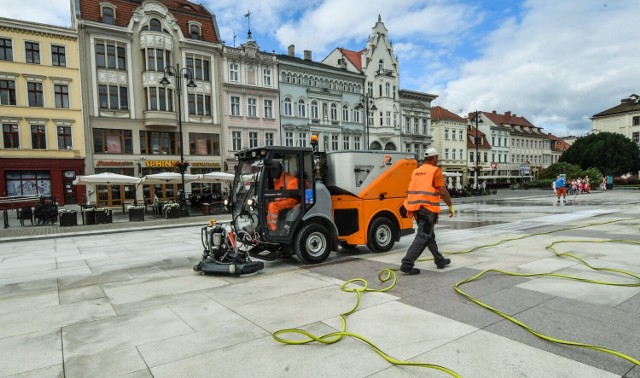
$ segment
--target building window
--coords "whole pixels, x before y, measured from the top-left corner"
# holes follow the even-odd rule
[[[111,86],[103,85],[99,85],[99,106],[101,109],[122,110],[128,110],[128,92],[127,87]],[[153,88],[154,90],[157,88]]]
[[[449,140],[449,129],[444,128],[446,129],[443,131],[445,131],[444,138],[445,140]]]
[[[314,119],[319,119],[319,109],[318,104],[316,101],[312,101],[311,106],[311,118]]]
[[[149,30],[154,31],[162,31],[162,26],[161,22],[157,19],[153,18],[154,19],[151,19],[148,26]]]
[[[200,133],[189,133],[189,149],[191,155],[216,156],[220,155],[220,134]]]
[[[15,81],[11,80],[0,80],[0,105],[16,105]]]
[[[269,68],[264,68],[263,71],[263,86],[270,87],[272,86],[272,70]]]
[[[241,132],[239,131],[232,131],[232,148],[234,151],[238,151],[242,149],[242,141]]]
[[[6,174],[7,196],[22,196],[51,195],[51,188],[50,171],[7,171]]]
[[[343,149],[345,150],[349,150],[350,148],[350,139],[348,135],[344,135],[343,138]]]
[[[273,146],[273,144],[275,140],[275,135],[272,133],[264,133],[264,144],[268,146]]]
[[[247,115],[250,117],[257,117],[257,99],[255,98],[248,98],[247,101]]]
[[[231,96],[231,115],[234,116],[240,116],[240,97],[236,96]]]
[[[290,147],[294,146],[293,134],[294,133],[290,131],[286,131],[285,134],[285,146]]]
[[[633,132],[632,135],[632,141],[638,144],[639,142],[640,144],[640,132]]]
[[[300,100],[298,103],[298,116],[304,118],[306,117],[306,104],[304,100]]]
[[[189,114],[196,115],[211,116],[211,96],[207,95],[203,95],[189,94],[188,96],[188,100]]]
[[[199,80],[210,81],[210,64],[209,59],[203,56],[192,55],[188,55],[186,59],[186,67],[190,70],[192,74],[194,79]]]
[[[132,154],[133,152],[132,130],[110,129],[103,129],[97,128],[93,129],[94,143],[94,153],[104,153],[127,154]]]
[[[445,160],[449,160],[449,149],[447,148],[445,148]]]
[[[273,117],[273,100],[264,100],[264,117],[267,118],[272,119]]]
[[[42,83],[36,82],[27,82],[28,96],[28,102],[30,107],[43,107],[44,105],[43,88]]]
[[[151,48],[147,48],[143,56],[147,58],[144,64],[147,71],[153,71],[164,72],[165,67],[171,66],[171,52],[167,50]]]
[[[368,82],[367,85],[367,93],[369,97],[373,97],[373,84],[372,82]]]
[[[4,149],[17,149],[20,147],[19,140],[19,132],[18,125],[14,124],[3,124],[3,133]]]
[[[68,85],[56,84],[54,86],[54,90],[55,104],[56,108],[69,108],[69,92]]]
[[[386,113],[386,125],[389,126],[391,125],[391,113],[392,112],[388,111]]]
[[[125,47],[121,44],[110,43],[105,41],[96,41],[95,50],[96,48],[96,63],[98,68],[106,68],[111,69],[126,70],[126,58]]]
[[[301,147],[306,147],[307,145],[307,132],[302,131],[304,132],[298,132],[298,146]]]
[[[349,120],[349,109],[347,105],[343,105],[343,121],[348,122]]]
[[[72,142],[71,127],[67,126],[57,126],[58,150],[72,149]]]
[[[336,151],[337,150],[339,149],[339,144],[338,135],[332,135],[331,138],[332,150]]]
[[[27,63],[40,64],[40,56],[39,43],[29,42],[25,42],[25,47],[26,61]]]
[[[174,132],[144,131],[145,130],[139,132],[140,140],[140,151],[142,154],[155,155],[176,155],[180,153],[179,138],[178,134]]]
[[[386,83],[385,86],[385,93],[386,97],[391,97],[391,88],[390,83]]]
[[[256,131],[249,131],[249,148],[259,147],[258,146],[258,132]]]
[[[7,61],[13,61],[12,46],[12,39],[0,38],[0,60]]]
[[[147,101],[147,108],[145,109],[155,111],[166,111],[173,112],[173,90],[168,88],[160,87],[158,88],[154,87],[145,88],[146,99]],[[110,93],[111,101],[117,99],[113,96],[118,93],[115,90],[114,93]],[[110,87],[110,92],[113,88],[115,87]]]
[[[633,126],[637,126],[640,125],[640,116],[633,116],[632,119],[632,124]]]
[[[284,100],[284,115],[287,116],[292,116],[292,103],[291,99],[288,98]]]
[[[229,66],[229,80],[233,82],[237,82],[240,80],[238,79],[239,65],[236,63],[230,63]]]
[[[200,26],[196,24],[190,24],[190,34],[192,39],[201,40],[201,33]]]
[[[66,57],[65,48],[64,46],[60,46],[52,45],[51,47],[52,63],[53,66],[57,66],[66,67]]]
[[[31,125],[31,131],[32,149],[46,149],[46,140],[45,125]]]
[[[332,103],[331,106],[331,120],[333,121],[337,121],[338,116],[337,115],[337,105],[334,103]]]
[[[102,15],[102,22],[106,24],[113,25],[115,20],[115,10],[112,8],[107,6],[103,6],[101,9]]]
[[[361,149],[361,145],[360,136],[355,136],[353,137],[354,143],[354,148],[355,150],[359,150]]]

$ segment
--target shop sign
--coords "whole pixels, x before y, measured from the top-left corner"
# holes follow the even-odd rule
[[[145,165],[146,167],[155,168],[171,168],[175,167],[178,162],[176,159],[176,161],[170,160],[146,160]]]
[[[133,166],[133,162],[129,161],[97,161],[95,166],[113,166],[111,167],[120,166]]]
[[[193,167],[215,167],[217,168],[221,166],[221,163],[219,162],[190,162],[190,165]]]

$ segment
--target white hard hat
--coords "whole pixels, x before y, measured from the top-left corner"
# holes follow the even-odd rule
[[[424,156],[425,158],[428,157],[437,156],[439,155],[438,151],[434,148],[427,148],[429,149],[425,150]]]

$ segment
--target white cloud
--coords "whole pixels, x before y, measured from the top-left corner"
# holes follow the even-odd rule
[[[619,99],[637,91],[640,83],[634,65],[640,56],[635,37],[625,31],[624,25],[633,25],[640,16],[640,11],[634,1],[613,2],[609,5],[587,1],[531,1],[526,3],[525,12],[521,20],[510,20],[485,38],[485,48],[478,59],[460,66],[460,77],[448,83],[438,102],[446,106],[450,103],[460,104],[467,111],[480,110],[504,112],[509,110],[524,116],[538,126],[545,127],[545,131],[557,133],[561,136],[567,134],[582,134],[589,131],[591,126],[589,117],[616,104]]]
[[[69,0],[22,0],[17,3],[10,0],[0,0],[0,9],[2,9],[1,17],[48,24],[65,27],[71,27],[71,16]]]

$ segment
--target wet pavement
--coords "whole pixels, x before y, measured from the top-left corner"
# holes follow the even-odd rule
[[[397,268],[413,237],[405,237],[388,253],[376,254],[361,246],[354,251],[334,252],[324,264],[306,265],[293,258],[265,263],[265,270],[249,276],[201,276],[191,269],[201,256],[200,229],[211,218],[228,219],[228,215],[196,216],[174,220],[146,218],[144,222],[133,222],[114,213],[114,224],[70,227],[13,225],[0,231],[0,376],[59,377],[174,377],[178,376],[281,377],[380,377],[447,376],[442,371],[390,364],[364,343],[348,337],[334,344],[284,345],[273,340],[272,333],[287,328],[301,328],[320,336],[341,329],[339,314],[353,309],[356,295],[339,290],[344,282],[361,276],[374,288],[385,287],[376,277],[386,268]],[[442,365],[466,377],[640,377],[640,367],[631,361],[595,350],[560,345],[544,341],[455,292],[454,285],[490,268],[519,273],[555,273],[604,281],[637,282],[609,271],[593,271],[573,259],[556,256],[544,247],[553,241],[573,240],[556,248],[579,255],[591,264],[640,274],[640,248],[630,243],[592,243],[614,239],[640,242],[640,191],[614,191],[569,197],[565,204],[557,205],[550,190],[500,191],[496,195],[454,199],[457,215],[453,220],[443,216],[435,229],[440,250],[451,257],[452,265],[439,271],[430,260],[417,263],[421,275],[399,275],[396,285],[387,292],[364,292],[359,309],[347,318],[347,331],[362,335],[395,359]],[[552,337],[598,345],[639,359],[640,287],[597,285],[556,277],[516,276],[493,273],[462,287],[467,293]],[[492,245],[469,253],[460,253],[484,245]]]

